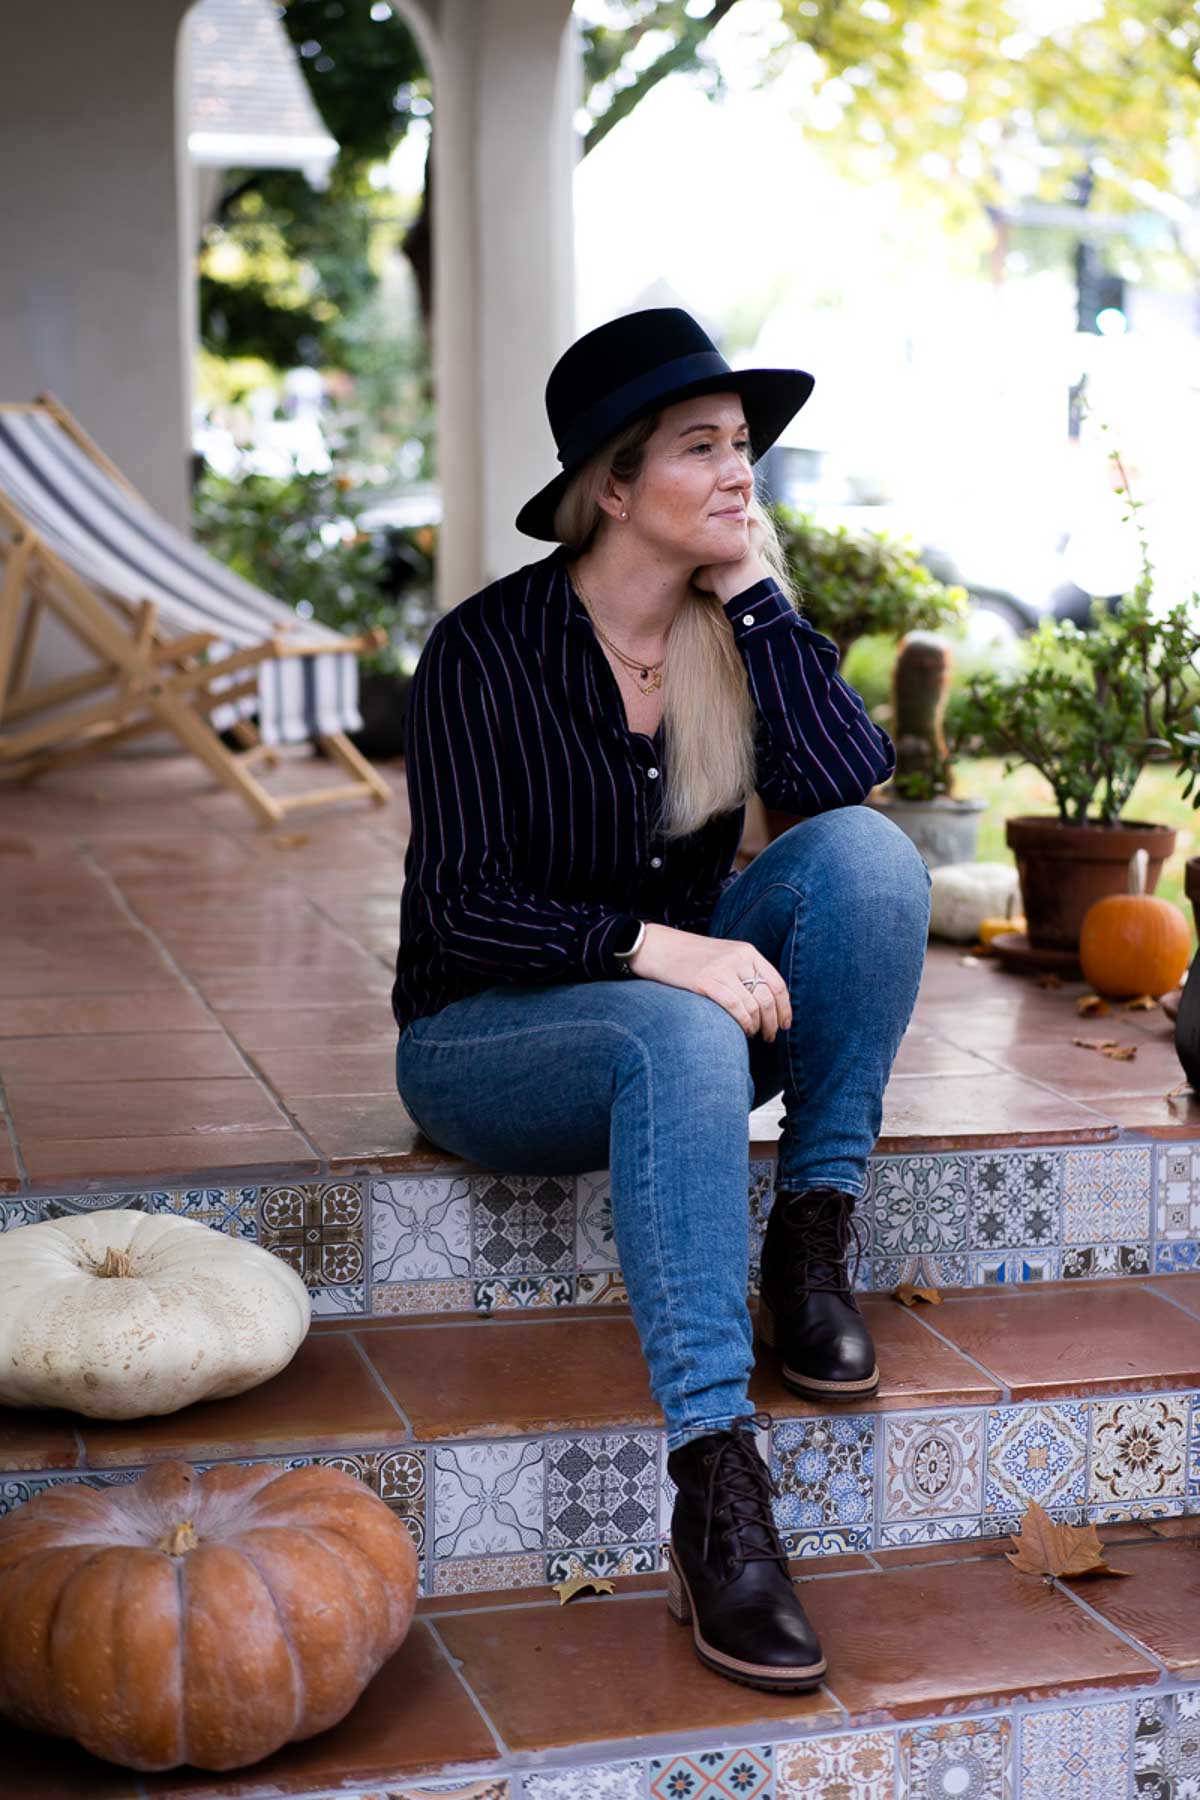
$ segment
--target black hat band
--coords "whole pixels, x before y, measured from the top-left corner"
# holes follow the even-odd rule
[[[558,451],[558,461],[565,466],[583,461],[627,420],[660,396],[666,396],[682,385],[711,377],[729,375],[736,386],[736,376],[722,355],[715,350],[690,354],[658,365],[602,398],[575,418]]]

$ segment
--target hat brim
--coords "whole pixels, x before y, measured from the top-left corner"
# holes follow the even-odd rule
[[[813,376],[799,369],[739,369],[700,379],[655,397],[652,402],[634,410],[612,428],[611,436],[648,413],[660,411],[681,401],[709,392],[737,392],[743,401],[750,434],[752,459],[757,462],[807,401],[815,385]],[[553,521],[557,506],[585,458],[562,470],[524,505],[515,520],[517,530],[536,539],[557,542]]]

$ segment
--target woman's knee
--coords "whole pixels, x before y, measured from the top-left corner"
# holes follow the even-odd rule
[[[831,810],[798,823],[777,842],[789,844],[800,869],[818,869],[836,892],[845,897],[857,886],[876,897],[886,894],[891,901],[909,899],[927,911],[932,880],[926,862],[909,836],[879,808],[861,804]]]

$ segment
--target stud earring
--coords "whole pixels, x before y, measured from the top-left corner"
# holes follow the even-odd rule
[[[620,514],[620,518],[625,521],[628,517],[628,513],[623,509]]]

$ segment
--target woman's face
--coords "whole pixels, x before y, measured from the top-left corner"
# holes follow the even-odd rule
[[[735,392],[702,395],[667,407],[646,447],[642,470],[625,503],[631,523],[656,551],[695,567],[737,560],[746,554],[749,543],[747,507],[754,486],[742,399]]]

